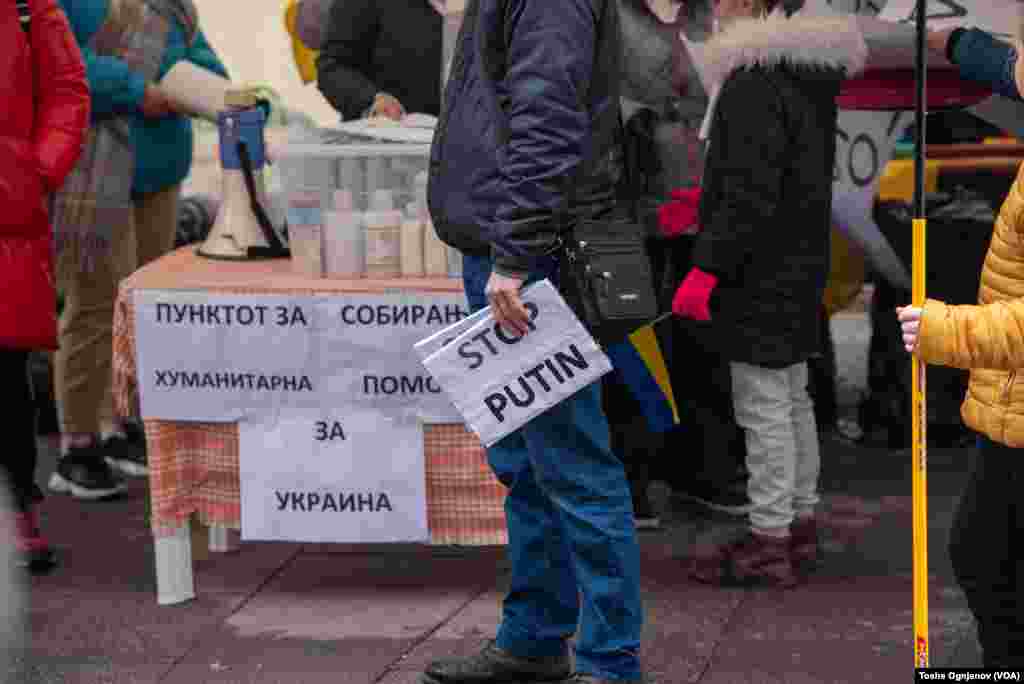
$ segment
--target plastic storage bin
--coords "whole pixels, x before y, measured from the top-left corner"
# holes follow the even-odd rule
[[[319,215],[321,223],[321,272],[327,277],[350,278],[354,277],[391,278],[403,276],[403,250],[406,254],[405,276],[415,276],[422,272],[415,255],[408,252],[423,241],[429,219],[425,204],[426,179],[430,144],[421,144],[368,141],[327,129],[304,131],[301,139],[292,141],[278,149],[275,165],[281,180],[285,207],[302,202],[304,219]],[[309,262],[314,251],[305,243],[313,239],[313,231],[303,224],[297,234],[303,249],[293,251],[293,259],[302,258],[296,269],[306,273],[316,271]],[[310,197],[319,202],[320,214],[309,210]],[[419,220],[424,228],[418,231],[405,223]],[[403,248],[401,242],[403,234],[415,242]]]

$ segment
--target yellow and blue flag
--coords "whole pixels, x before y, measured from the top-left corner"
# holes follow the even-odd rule
[[[664,433],[679,424],[679,410],[673,391],[667,364],[654,327],[672,315],[666,314],[633,332],[624,340],[607,346],[605,350],[619,379],[623,383],[638,402],[651,432]]]

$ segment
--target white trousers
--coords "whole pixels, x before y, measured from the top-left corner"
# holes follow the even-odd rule
[[[778,535],[786,534],[796,515],[812,515],[819,500],[820,449],[812,401],[808,393],[808,368],[806,363],[775,369],[740,363],[731,363],[732,393],[737,422],[744,429],[747,449],[747,467],[749,472],[748,495],[751,501],[750,524],[755,529]]]

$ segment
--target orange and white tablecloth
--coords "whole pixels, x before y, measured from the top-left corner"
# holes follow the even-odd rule
[[[242,262],[209,260],[196,256],[193,249],[185,247],[147,265],[122,282],[114,314],[113,349],[114,396],[117,412],[123,416],[138,416],[139,399],[136,372],[133,290],[141,289],[301,295],[392,292],[396,289],[413,292],[460,292],[462,284],[454,279],[349,280],[317,279],[293,273],[289,260]],[[239,442],[237,424],[176,422],[145,420],[150,473],[151,527],[156,538],[169,536],[186,526],[194,513],[204,525],[240,529]],[[433,544],[496,545],[508,543],[503,508],[505,490],[487,466],[485,451],[476,436],[459,424],[425,426],[427,518]]]

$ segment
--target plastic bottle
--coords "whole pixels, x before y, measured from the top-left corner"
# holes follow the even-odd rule
[[[424,262],[425,272],[428,277],[448,277],[449,273],[448,254],[448,246],[440,240],[436,232],[433,222],[428,218],[426,222],[424,241]]]
[[[316,191],[292,192],[288,197],[289,244],[293,269],[298,273],[314,277],[323,277],[323,231],[322,226],[323,216],[320,193]]]
[[[266,198],[265,209],[276,230],[280,231],[286,219],[286,194],[281,173],[274,167],[268,164],[264,169],[264,175],[266,191]]]
[[[403,218],[401,212],[393,209],[393,200],[391,190],[378,190],[373,193],[370,210],[364,214],[364,221],[366,240],[366,273],[368,277],[388,278],[399,277],[401,273],[401,233]]]
[[[426,171],[416,173],[413,184],[415,200],[419,207],[419,211],[424,219],[430,214],[427,205],[427,197],[428,175]]]
[[[324,252],[325,272],[328,277],[349,278],[360,278],[365,272],[365,233],[358,214],[353,209],[353,198],[350,190],[335,190],[334,197],[335,210],[324,213]]]
[[[405,215],[402,222],[400,243],[401,257],[401,272],[403,277],[422,277],[424,273],[424,223],[421,221],[416,203],[411,203],[407,206]]]

